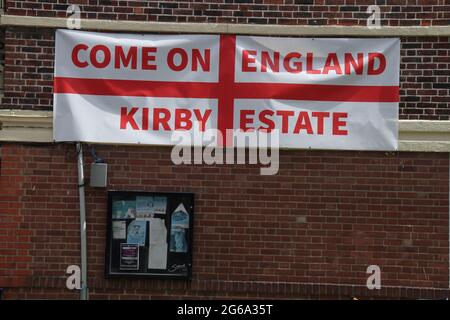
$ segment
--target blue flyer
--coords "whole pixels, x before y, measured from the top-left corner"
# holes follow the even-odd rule
[[[171,219],[170,246],[170,252],[186,253],[188,250],[188,246],[186,236],[187,236],[187,232],[189,228],[189,215],[185,208],[183,204],[180,204],[177,208],[172,214]]]
[[[132,218],[134,219],[136,215],[136,202],[133,200],[115,200],[117,201],[113,201],[112,210],[112,218],[115,219],[123,219]]]
[[[131,222],[128,226],[127,239],[127,243],[130,244],[138,244],[139,246],[143,246],[145,245],[146,235],[146,221],[142,221],[136,220]]]

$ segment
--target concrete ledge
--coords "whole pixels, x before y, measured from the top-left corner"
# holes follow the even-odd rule
[[[179,23],[157,22],[113,20],[81,19],[81,30],[119,31],[130,32],[167,33],[185,33],[226,34],[256,35],[297,36],[349,36],[372,37],[388,37],[411,36],[419,37],[436,36],[450,36],[450,26],[406,27],[395,27],[389,26],[378,29],[370,29],[364,26],[314,26],[292,25],[266,25],[244,24],[222,24],[200,23]],[[67,28],[67,19],[63,18],[45,17],[18,16],[14,15],[0,15],[0,26],[34,27],[41,28]]]
[[[4,109],[0,111],[0,141],[21,142],[49,143],[53,142],[53,133],[52,128],[53,116],[51,111],[8,110]],[[450,121],[403,120],[399,120],[399,151],[438,152],[450,152]]]
[[[399,149],[402,151],[413,151],[436,152],[450,152],[450,121],[435,121],[401,120],[399,123]]]
[[[30,142],[47,143],[53,141],[53,134],[52,127],[53,119],[52,112],[46,111],[7,110],[0,109],[0,141],[21,142]]]

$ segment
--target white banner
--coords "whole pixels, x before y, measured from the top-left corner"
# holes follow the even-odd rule
[[[171,134],[176,131],[188,132],[193,135],[213,129],[269,132],[273,130],[280,131],[280,148],[346,149],[353,150],[395,150],[398,146],[398,118],[400,41],[396,39],[376,39],[278,38],[223,35],[147,35],[113,34],[63,30],[57,30],[56,35],[56,47],[54,93],[54,140],[105,143],[172,145]]]

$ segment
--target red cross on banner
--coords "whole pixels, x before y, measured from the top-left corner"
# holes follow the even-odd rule
[[[395,39],[377,39],[373,42],[367,39],[304,39],[221,36],[174,36],[148,35],[146,39],[139,35],[110,35],[88,32],[58,31],[54,82],[55,104],[55,140],[62,141],[78,140],[92,142],[160,144],[171,144],[166,133],[176,130],[193,130],[192,122],[203,121],[202,129],[217,128],[225,135],[226,129],[257,130],[279,129],[282,135],[281,146],[381,150],[388,150],[397,148],[397,126],[399,93],[398,78],[399,42]]]

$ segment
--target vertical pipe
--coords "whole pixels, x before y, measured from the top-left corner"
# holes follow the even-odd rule
[[[86,230],[86,224],[85,201],[84,182],[84,178],[83,157],[82,146],[79,141],[76,145],[77,152],[78,168],[78,184],[79,194],[80,216],[80,228],[81,260],[81,283],[80,300],[88,300],[87,272],[87,253]]]

